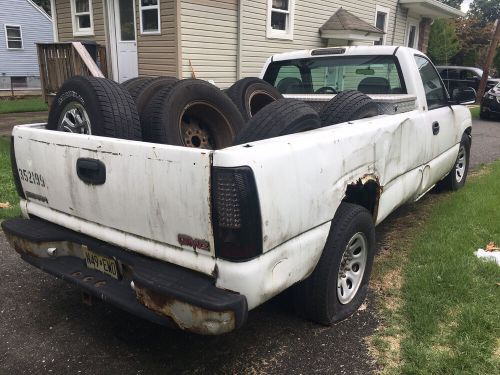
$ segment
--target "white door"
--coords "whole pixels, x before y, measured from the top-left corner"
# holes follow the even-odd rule
[[[116,54],[118,75],[117,73],[118,82],[123,82],[127,80],[138,76],[138,61],[137,52],[136,29],[135,0],[114,0],[114,18],[116,30]]]

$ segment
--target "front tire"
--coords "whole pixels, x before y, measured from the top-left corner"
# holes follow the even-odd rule
[[[307,318],[320,324],[329,325],[344,319],[354,313],[365,299],[374,258],[375,248],[375,229],[372,216],[368,210],[358,205],[343,202],[339,207],[332,222],[330,232],[322,255],[313,273],[296,287],[295,301],[299,312]]]
[[[463,187],[466,181],[467,176],[469,167],[470,155],[470,147],[471,145],[469,136],[467,134],[463,134],[460,144],[459,150],[455,164],[453,168],[450,172],[438,185],[445,190],[455,191]]]

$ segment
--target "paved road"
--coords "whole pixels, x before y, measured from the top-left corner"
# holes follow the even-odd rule
[[[79,290],[23,263],[9,247],[0,234],[0,273],[2,280],[0,287],[0,374],[46,373],[67,374],[179,374],[267,374],[281,373],[294,374],[366,374],[374,371],[374,365],[368,354],[364,339],[372,333],[377,324],[374,297],[369,295],[366,309],[359,311],[352,317],[332,327],[321,327],[305,321],[295,316],[286,296],[279,296],[250,313],[248,324],[243,329],[228,335],[217,337],[201,337],[156,326],[102,303],[98,303],[90,307],[82,305]],[[472,162],[474,166],[500,158],[500,123],[476,121],[473,134]],[[377,228],[380,244],[404,214],[404,207]]]

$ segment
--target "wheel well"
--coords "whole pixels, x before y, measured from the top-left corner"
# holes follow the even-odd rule
[[[364,207],[371,212],[374,220],[376,219],[380,195],[382,191],[377,177],[370,175],[359,179],[347,185],[345,195],[343,202],[353,203]]]
[[[472,133],[471,135],[472,129],[472,127],[469,127],[465,129],[464,134],[468,134],[467,135],[469,138],[470,143],[471,143]]]

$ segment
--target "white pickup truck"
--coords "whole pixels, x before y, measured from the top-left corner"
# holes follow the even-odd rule
[[[30,264],[77,285],[87,293],[151,321],[202,334],[222,334],[243,326],[249,311],[291,286],[300,313],[318,323],[331,324],[348,316],[357,309],[365,297],[375,252],[375,226],[402,204],[417,200],[437,184],[455,191],[466,182],[471,141],[471,116],[467,108],[451,100],[434,66],[423,53],[406,47],[335,47],[274,55],[265,65],[261,77],[286,95],[320,108],[341,92],[353,89],[366,92],[377,105],[381,114],[297,133],[211,150],[47,130],[45,124],[15,126],[12,135],[12,156],[13,172],[24,218],[3,221],[2,227],[12,247]],[[336,106],[339,118],[351,109],[348,98]]]

